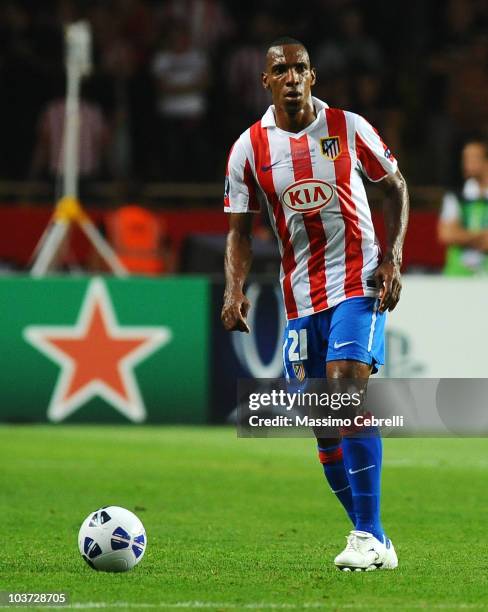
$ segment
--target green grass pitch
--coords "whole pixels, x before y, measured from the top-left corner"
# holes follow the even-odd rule
[[[231,428],[44,426],[1,426],[0,430],[2,543],[0,557],[0,590],[31,592],[67,590],[76,609],[104,608],[142,610],[148,609],[263,610],[297,609],[351,610],[488,609],[488,569],[486,511],[488,504],[488,439],[386,440],[383,485],[383,522],[399,553],[400,569],[390,572],[342,573],[333,568],[333,557],[343,548],[350,524],[325,483],[312,439],[237,439]],[[144,522],[148,535],[148,549],[141,565],[127,574],[94,573],[82,560],[77,549],[78,526],[89,512],[111,503],[133,509]]]

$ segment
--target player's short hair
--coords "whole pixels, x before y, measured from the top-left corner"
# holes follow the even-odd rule
[[[268,50],[274,47],[286,45],[297,45],[303,47],[308,54],[308,51],[304,44],[300,41],[294,38],[287,36],[283,36],[276,39],[269,45]]]

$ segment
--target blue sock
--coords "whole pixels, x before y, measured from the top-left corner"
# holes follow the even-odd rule
[[[322,464],[325,476],[333,492],[344,507],[354,525],[355,523],[355,518],[352,493],[350,485],[343,461],[343,452],[340,444],[335,446],[326,448],[318,447],[319,453],[319,459]]]
[[[372,533],[377,539],[383,542],[384,533],[380,517],[380,488],[382,457],[382,442],[379,433],[373,433],[366,437],[343,437],[342,444],[344,459],[344,463],[351,488],[354,512],[356,518],[355,529]]]

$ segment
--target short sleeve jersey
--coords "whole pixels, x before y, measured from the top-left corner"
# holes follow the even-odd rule
[[[273,106],[269,107],[263,118],[244,132],[232,147],[228,160],[225,184],[224,210],[235,213],[257,212],[265,205],[278,241],[282,260],[280,279],[288,319],[305,316],[329,308],[346,299],[359,296],[375,296],[379,293],[372,276],[379,263],[380,254],[362,178],[375,182],[397,171],[397,162],[374,128],[362,117],[353,113],[328,107],[323,101],[313,98],[317,118],[300,133],[289,133],[276,126]]]

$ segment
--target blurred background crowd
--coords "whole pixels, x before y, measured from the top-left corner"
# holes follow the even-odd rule
[[[307,45],[319,78],[314,93],[330,105],[361,113],[376,127],[398,159],[411,191],[413,209],[432,213],[413,217],[406,247],[406,269],[439,270],[444,265],[445,247],[477,248],[488,268],[488,103],[488,0],[413,0],[403,3],[380,0],[310,0],[304,4],[271,0],[87,0],[1,0],[0,13],[0,263],[23,269],[48,217],[47,209],[59,196],[65,102],[64,26],[82,18],[90,23],[93,41],[93,71],[82,87],[79,165],[81,196],[99,225],[111,226],[96,214],[132,202],[158,212],[157,226],[173,256],[160,269],[185,271],[179,246],[193,233],[226,233],[226,221],[221,214],[224,169],[229,148],[241,132],[261,117],[271,101],[259,82],[266,50],[272,40],[285,34],[301,40]],[[201,214],[182,217],[183,211],[199,206]],[[468,142],[477,144],[461,162],[463,149]],[[445,192],[460,193],[444,200],[440,222],[438,216]],[[46,211],[37,217],[31,206],[45,205]],[[221,239],[215,268],[221,269]],[[179,216],[172,220],[170,208],[178,208]],[[479,198],[478,214],[469,203]],[[464,179],[474,181],[462,192]],[[16,218],[9,216],[14,205],[18,209]]]
[[[406,4],[388,1],[312,0],[300,5],[272,0],[249,0],[245,3],[220,0],[43,0],[3,0],[0,6],[0,179],[42,178],[55,173],[59,162],[56,156],[61,136],[62,98],[64,94],[63,25],[82,17],[91,23],[94,40],[94,70],[83,91],[84,148],[81,160],[81,175],[107,179],[151,181],[221,181],[227,151],[238,134],[263,114],[270,100],[260,85],[263,55],[270,41],[284,33],[302,40],[307,45],[319,76],[315,94],[330,104],[363,114],[383,135],[412,183],[448,185],[459,178],[458,152],[463,141],[475,132],[487,132],[488,106],[484,100],[488,86],[488,13],[486,0],[412,0]]]

